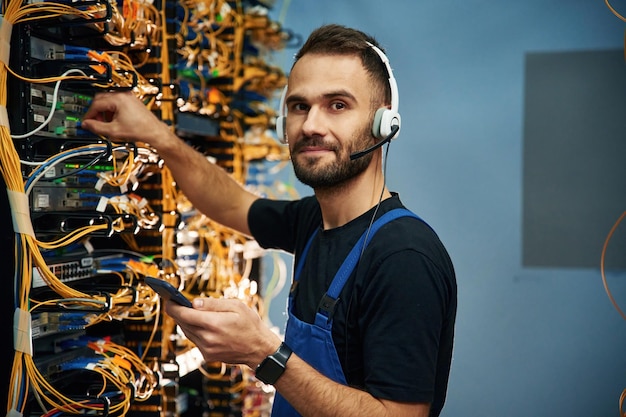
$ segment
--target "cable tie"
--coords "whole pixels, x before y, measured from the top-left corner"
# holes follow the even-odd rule
[[[94,187],[97,191],[101,191],[103,186],[107,182],[106,179],[101,177],[98,180],[94,186]]]
[[[106,73],[107,71],[107,67],[101,64],[98,64],[94,65],[90,65],[91,70],[92,69],[100,75],[102,75]]]
[[[23,414],[17,410],[12,408],[7,414],[6,417],[23,417]]]
[[[128,179],[128,181],[131,185],[131,190],[133,190],[133,191],[137,189],[139,185],[139,182],[137,178],[134,174],[131,174]]]
[[[148,205],[148,201],[147,199],[142,197],[137,204],[138,208],[142,209],[144,208]]]
[[[101,212],[105,212],[106,208],[108,204],[109,199],[105,197],[101,197],[96,208],[96,211]]]
[[[33,349],[32,344],[32,338],[31,315],[28,311],[17,308],[14,314],[14,347],[15,351],[22,352],[32,356]]]
[[[13,226],[15,232],[35,237],[35,236],[30,215],[28,196],[23,192],[15,191],[6,189],[12,214]]]
[[[88,239],[84,239],[81,243],[89,254],[93,253],[94,251],[94,247],[90,240]]]
[[[123,212],[129,212],[130,208],[130,204],[129,198],[125,195],[119,195],[117,199],[117,207]]]
[[[8,114],[8,113],[7,109],[5,105],[0,105],[0,126],[4,126],[10,129]]]
[[[0,63],[2,63],[8,67],[9,65],[10,53],[11,37],[13,26],[10,22],[5,19],[0,15]]]

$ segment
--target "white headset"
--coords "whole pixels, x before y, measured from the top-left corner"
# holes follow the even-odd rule
[[[286,127],[286,115],[285,102],[286,96],[288,89],[288,85],[285,85],[282,91],[279,104],[279,115],[276,119],[276,131],[278,140],[283,144],[287,144]]]
[[[379,108],[375,114],[372,126],[372,134],[377,138],[381,140],[390,140],[396,138],[400,132],[401,118],[398,111],[399,103],[399,97],[397,83],[394,76],[388,59],[382,50],[368,41],[367,43],[377,54],[385,66],[389,75],[389,83],[391,94],[391,108]],[[276,131],[279,141],[284,144],[287,144],[286,127],[286,114],[285,101],[288,89],[286,84],[281,94],[279,105],[279,114],[276,119]],[[394,134],[393,127],[397,127]]]

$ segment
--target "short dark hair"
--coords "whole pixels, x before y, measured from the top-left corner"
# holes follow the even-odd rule
[[[368,44],[368,42],[377,47],[384,52],[384,50],[378,43],[375,38],[361,31],[336,24],[328,24],[315,29],[311,34],[295,56],[294,64],[305,55],[310,54],[337,55],[353,55],[359,57],[366,71],[370,76],[378,88],[372,96],[384,97],[384,103],[391,104],[391,90],[389,84],[389,75],[386,67],[379,56]]]

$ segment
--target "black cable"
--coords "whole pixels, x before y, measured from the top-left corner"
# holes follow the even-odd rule
[[[382,202],[382,198],[386,187],[386,177],[387,161],[389,149],[389,142],[387,142],[387,146],[385,152],[383,163],[383,186],[377,203],[366,232],[365,237],[357,265],[361,258],[367,245],[367,240],[372,226],[375,219],[380,206]]]
[[[86,170],[90,167],[94,165],[102,159],[106,157],[107,158],[113,155],[113,151],[111,142],[105,139],[104,141],[108,147],[100,153],[95,156],[92,160],[86,163],[79,168],[54,177],[47,177],[45,181],[51,181],[70,176],[75,175],[81,172]]]
[[[368,236],[380,206],[382,202],[382,198],[386,187],[386,179],[387,163],[389,148],[389,143],[387,140],[387,148],[386,146],[383,162],[383,186],[377,203],[366,232],[365,237],[359,258],[355,267],[355,276],[358,271],[358,267],[360,263],[360,260],[365,250]],[[345,348],[344,353],[344,360],[345,370],[349,370],[349,342],[348,344],[349,336],[349,329],[348,322],[354,294],[351,290],[344,324],[344,344]]]

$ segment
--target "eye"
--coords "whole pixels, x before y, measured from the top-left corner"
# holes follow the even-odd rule
[[[307,111],[309,107],[305,104],[300,102],[298,103],[294,103],[291,105],[289,110],[293,111],[294,112],[300,112]]]
[[[332,102],[331,104],[331,108],[336,111],[339,111],[345,109],[346,107],[345,103],[341,102]]]

